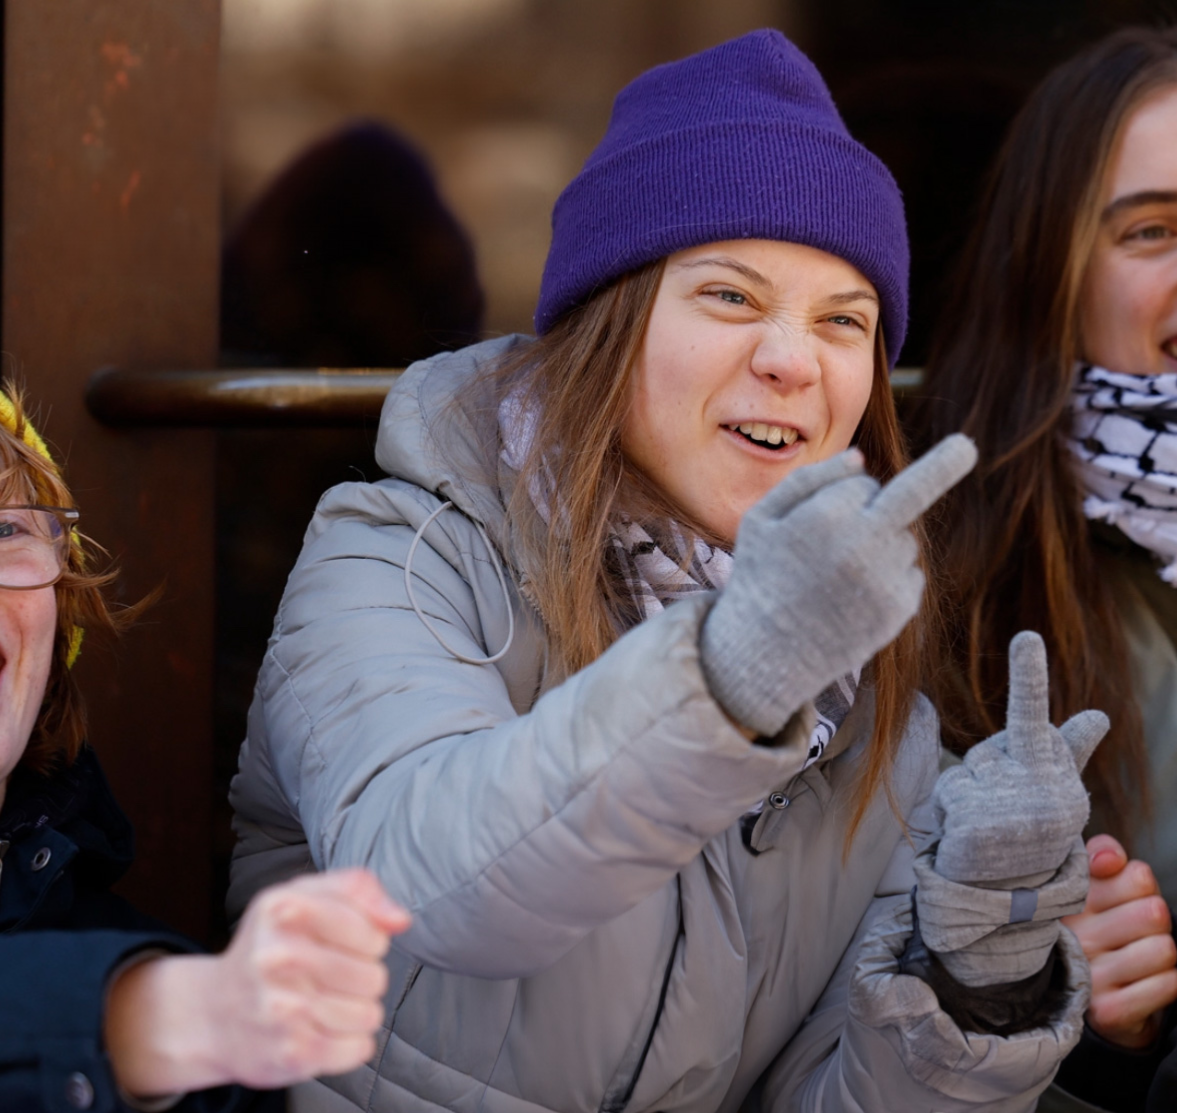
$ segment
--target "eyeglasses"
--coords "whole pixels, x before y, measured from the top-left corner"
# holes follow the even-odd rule
[[[67,566],[72,532],[79,518],[78,510],[56,507],[18,505],[0,507],[0,589],[26,590],[50,586],[59,580]]]

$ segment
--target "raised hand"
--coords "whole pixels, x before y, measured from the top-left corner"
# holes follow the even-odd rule
[[[701,637],[701,658],[711,692],[732,719],[764,736],[775,736],[796,710],[838,678],[858,668],[897,636],[919,607],[925,578],[918,565],[918,547],[909,527],[931,505],[975,466],[976,450],[969,438],[955,433],[883,486],[864,473],[862,455],[855,449],[790,474],[745,514],[738,533],[732,577],[705,621]]]
[[[1044,645],[1038,634],[1024,630],[1011,641],[1009,656],[1010,683],[1006,729],[970,749],[961,765],[946,770],[937,783],[935,801],[943,832],[935,863],[937,872],[956,881],[1012,887],[1052,875],[1067,858],[1088,819],[1090,804],[1079,775],[1109,725],[1102,711],[1083,711],[1057,729],[1050,723],[1047,665]]]
[[[1108,1041],[1129,1048],[1146,1048],[1156,1038],[1162,1010],[1177,998],[1177,949],[1172,936],[1170,914],[1150,865],[1140,860],[1130,860],[1118,840],[1101,833],[1086,843],[1092,881],[1083,913],[1065,918],[1063,922],[1077,937],[1091,966],[1092,995],[1086,1018],[1091,1028]]]
[[[1079,774],[1109,726],[1103,712],[1083,711],[1057,729],[1050,723],[1046,650],[1039,635],[1024,630],[1010,642],[1010,687],[1006,729],[971,748],[961,765],[946,770],[937,781],[933,799],[942,834],[932,860],[917,861],[917,903],[924,939],[958,980],[972,986],[1017,981],[1040,970],[1057,938],[1059,917],[1081,909],[1087,886],[1086,860],[1080,836],[1089,814],[1089,800]]]
[[[251,902],[228,949],[219,956],[167,956],[146,961],[122,974],[110,989],[104,1034],[117,1078],[124,1090],[140,1097],[201,1089],[232,1081],[267,1088],[353,1069],[374,1054],[374,1035],[382,1023],[387,974],[383,961],[391,935],[406,929],[410,917],[388,899],[372,873],[353,868],[306,876],[264,890]]]

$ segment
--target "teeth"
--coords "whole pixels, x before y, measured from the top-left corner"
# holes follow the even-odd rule
[[[740,432],[758,442],[774,446],[781,445],[788,446],[795,442],[799,435],[797,430],[790,428],[758,422],[745,422],[736,426]]]

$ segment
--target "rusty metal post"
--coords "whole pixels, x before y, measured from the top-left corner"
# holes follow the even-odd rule
[[[4,11],[2,334],[5,370],[24,380],[81,505],[84,530],[107,547],[123,569],[122,592],[131,599],[164,582],[164,598],[115,656],[88,645],[78,666],[91,710],[91,738],[138,832],[138,860],[123,889],[139,905],[199,937],[208,929],[210,895],[211,686],[213,621],[214,433],[202,431],[117,431],[101,426],[84,409],[84,389],[93,370],[109,364],[136,371],[216,365],[219,190],[217,102],[220,10],[218,0],[6,0]]]

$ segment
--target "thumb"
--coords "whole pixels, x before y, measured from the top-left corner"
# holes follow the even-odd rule
[[[825,460],[802,467],[792,472],[762,497],[755,507],[764,518],[780,518],[825,487],[844,479],[864,474],[864,462],[862,454],[857,448],[851,448]]]
[[[404,932],[411,925],[411,917],[405,909],[390,899],[375,873],[365,868],[353,868],[345,870],[332,871],[322,876],[330,876],[334,871],[344,883],[346,897],[358,911],[367,916],[374,925],[387,934],[398,934]]]
[[[1082,773],[1089,759],[1099,743],[1110,729],[1110,721],[1102,711],[1087,710],[1078,713],[1062,725],[1060,731],[1072,751],[1078,771]]]
[[[1089,860],[1090,875],[1093,880],[1105,880],[1114,877],[1127,865],[1128,857],[1122,845],[1112,836],[1105,834],[1099,834],[1088,840],[1086,847]]]

